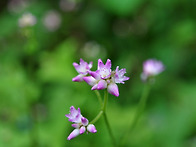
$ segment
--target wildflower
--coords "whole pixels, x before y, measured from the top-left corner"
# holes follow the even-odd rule
[[[143,64],[143,73],[141,74],[141,78],[143,81],[147,81],[150,77],[153,77],[159,74],[164,71],[165,68],[162,62],[154,59],[148,59],[150,60],[146,60]]]
[[[124,81],[129,80],[129,77],[124,76],[125,72],[126,74],[126,69],[123,69],[119,70],[119,66],[118,65],[115,71],[112,71],[111,68],[111,60],[109,59],[107,59],[107,61],[105,65],[103,63],[101,59],[99,59],[98,62],[98,66],[97,71],[89,71],[90,76],[83,77],[83,80],[88,83],[88,84],[92,86],[91,90],[99,90],[106,89],[107,87],[108,92],[113,95],[117,97],[119,96],[119,92],[118,87],[116,84],[117,83],[123,83],[124,85]]]
[[[74,107],[75,106],[71,106],[70,109],[70,114],[64,115],[70,119],[67,119],[75,124],[71,124],[73,125],[71,126],[75,128],[70,134],[67,139],[70,140],[78,136],[79,135],[84,133],[85,131],[93,133],[96,133],[97,131],[94,125],[93,124],[89,124],[89,123],[88,119],[87,119],[81,115],[81,112],[79,107],[77,111]]]
[[[21,28],[26,27],[34,26],[35,25],[37,21],[35,16],[30,13],[24,13],[20,19],[19,19],[18,23]]]
[[[78,64],[74,62],[73,65],[78,73],[79,73],[79,75],[73,78],[72,81],[76,82],[80,82],[83,81],[83,77],[87,75],[92,67],[92,62],[89,63],[89,64],[82,59],[80,59],[80,64]]]

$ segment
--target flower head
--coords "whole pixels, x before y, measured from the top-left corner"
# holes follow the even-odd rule
[[[70,114],[64,115],[69,118],[69,121],[77,123],[80,123],[81,121],[82,116],[80,110],[80,109],[79,107],[77,111],[74,107],[75,106],[71,106],[70,109]]]
[[[148,59],[150,60],[146,60],[143,64],[143,73],[141,74],[141,78],[144,82],[145,81],[150,77],[156,76],[157,75],[164,71],[165,68],[162,62],[154,59]]]
[[[72,81],[76,82],[80,82],[83,81],[83,77],[87,75],[92,67],[92,62],[89,63],[89,64],[82,59],[80,59],[80,64],[78,64],[74,62],[73,65],[78,73],[79,73],[79,75],[73,78]]]
[[[70,109],[70,114],[64,115],[70,119],[68,120],[75,123],[71,126],[75,128],[70,134],[67,139],[70,140],[78,136],[79,135],[84,133],[85,131],[93,133],[96,133],[97,131],[94,125],[93,124],[89,124],[89,123],[88,119],[82,116],[80,110],[80,109],[79,107],[77,111],[74,107],[75,106],[71,106]]]
[[[89,71],[90,76],[83,77],[83,80],[88,83],[88,84],[92,86],[91,90],[98,90],[107,89],[109,93],[117,97],[119,96],[119,93],[117,83],[121,83],[124,84],[124,81],[129,80],[129,77],[124,76],[125,72],[126,74],[126,69],[124,68],[120,70],[119,71],[119,66],[117,66],[115,71],[112,71],[111,68],[111,60],[109,59],[107,59],[107,61],[105,65],[103,63],[101,59],[99,59],[98,62],[98,66],[97,71]]]
[[[126,74],[126,69],[125,68],[120,70],[119,71],[119,66],[117,66],[115,72],[115,76],[114,80],[115,78],[115,83],[120,83],[124,84],[124,81],[129,80],[129,77],[124,76],[125,72]]]
[[[107,61],[105,65],[103,63],[101,59],[99,59],[98,62],[98,68],[96,72],[100,75],[101,79],[106,79],[110,77],[111,73],[111,60],[109,59],[107,59]]]

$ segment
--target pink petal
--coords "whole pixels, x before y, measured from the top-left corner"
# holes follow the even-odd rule
[[[86,129],[83,125],[80,129],[80,134],[83,134],[86,130]]]
[[[104,67],[104,65],[101,59],[98,59],[98,70]]]
[[[97,80],[101,79],[99,74],[96,72],[89,71],[89,74],[94,78]]]
[[[80,133],[79,129],[74,129],[70,134],[67,139],[68,140],[70,140],[78,136]]]
[[[92,86],[94,86],[95,85],[97,80],[91,76],[86,76],[88,77],[83,77],[83,80],[88,84]]]
[[[99,84],[95,84],[91,89],[92,90],[97,90],[97,85]]]
[[[82,82],[83,80],[84,75],[80,74],[79,75],[73,78],[72,79],[73,82]]]
[[[107,88],[107,82],[104,80],[100,80],[98,84],[97,85],[97,90],[101,90]]]
[[[94,125],[93,124],[89,124],[87,127],[87,130],[92,133],[96,133],[97,131]]]
[[[81,127],[80,126],[77,122],[76,124],[72,124],[72,127],[77,128]]]
[[[87,120],[84,116],[83,118],[82,116],[81,121],[84,126],[87,126],[89,122],[88,119]]]
[[[107,61],[105,65],[107,69],[110,69],[111,67],[111,60],[109,59],[107,59]]]
[[[109,93],[117,97],[119,96],[119,92],[118,87],[115,83],[110,83],[112,84],[109,84],[107,89]]]

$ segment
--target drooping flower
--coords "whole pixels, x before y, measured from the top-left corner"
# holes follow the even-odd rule
[[[88,119],[82,116],[80,110],[80,109],[79,107],[77,111],[74,107],[75,106],[71,106],[70,109],[70,114],[64,115],[70,119],[67,119],[75,124],[71,124],[73,125],[71,126],[75,128],[70,134],[67,139],[70,140],[76,137],[81,134],[82,134],[87,131],[87,132],[96,133],[97,131],[94,125],[93,124],[89,124],[89,123]]]
[[[83,81],[83,77],[87,75],[92,67],[92,62],[89,63],[89,64],[82,59],[80,59],[80,64],[78,64],[74,62],[73,65],[78,73],[79,73],[79,75],[73,78],[72,81],[76,82],[80,82]]]
[[[111,60],[107,59],[107,61],[105,65],[103,63],[101,59],[99,59],[98,62],[98,66],[97,71],[91,71],[88,73],[92,76],[83,77],[83,80],[88,83],[88,84],[92,86],[91,90],[101,90],[107,88],[108,92],[113,95],[117,97],[119,96],[118,85],[117,87],[116,83],[120,83],[124,84],[124,81],[129,80],[129,77],[124,76],[125,72],[126,74],[126,68],[119,70],[119,66],[118,65],[115,71],[112,71],[111,68]]]
[[[150,60],[146,60],[143,64],[143,73],[141,75],[141,79],[144,81],[148,80],[150,77],[153,77],[159,74],[165,70],[165,68],[162,62],[154,59],[148,59]]]

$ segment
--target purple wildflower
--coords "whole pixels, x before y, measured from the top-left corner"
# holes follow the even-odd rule
[[[83,77],[87,75],[92,67],[92,62],[89,63],[89,64],[82,59],[80,59],[80,64],[78,64],[74,62],[73,65],[78,73],[79,73],[79,75],[73,78],[72,81],[76,82],[80,82],[83,81]]]
[[[157,75],[164,71],[165,68],[162,62],[154,59],[148,59],[150,60],[146,60],[143,64],[143,73],[141,74],[141,78],[144,82],[145,81],[150,77],[156,76]]]
[[[64,115],[70,119],[68,120],[75,123],[71,126],[75,128],[70,134],[67,139],[70,140],[76,137],[81,134],[83,134],[87,129],[87,132],[96,133],[97,131],[94,125],[93,124],[89,124],[89,123],[88,119],[82,116],[80,110],[80,109],[79,107],[77,111],[74,107],[75,106],[71,106],[70,109],[70,114]]]
[[[89,71],[89,74],[92,76],[83,77],[83,80],[88,83],[88,84],[92,86],[91,90],[101,90],[107,88],[108,92],[113,95],[117,97],[119,96],[118,85],[117,87],[116,83],[123,83],[124,85],[124,81],[129,80],[129,77],[124,76],[125,72],[126,74],[126,68],[119,70],[119,66],[118,65],[115,71],[112,71],[111,68],[111,60],[107,59],[107,61],[105,65],[103,63],[101,59],[99,59],[98,62],[98,66],[97,71]]]
[[[115,76],[115,83],[120,83],[124,84],[124,81],[129,80],[129,77],[124,76],[125,72],[126,74],[126,69],[124,68],[120,70],[119,71],[119,66],[116,67]]]
[[[82,116],[80,110],[80,109],[79,107],[77,111],[74,107],[75,106],[71,106],[70,109],[70,114],[64,115],[69,118],[69,121],[76,123],[80,123],[81,121]]]

